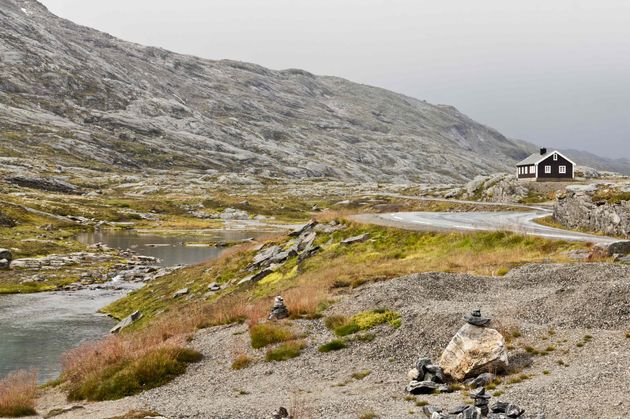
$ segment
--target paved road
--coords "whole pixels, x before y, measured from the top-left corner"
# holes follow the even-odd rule
[[[413,230],[438,231],[488,231],[505,230],[555,239],[559,239],[571,241],[582,241],[607,244],[619,241],[619,239],[576,232],[549,227],[534,223],[534,219],[550,215],[550,211],[542,211],[518,212],[513,211],[497,212],[409,212],[374,214],[361,214],[350,217],[356,221]]]

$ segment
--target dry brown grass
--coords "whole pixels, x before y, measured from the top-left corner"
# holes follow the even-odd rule
[[[332,300],[327,289],[323,288],[317,284],[313,284],[296,288],[292,288],[282,293],[292,319],[301,317],[312,318],[317,317],[322,309]]]
[[[37,391],[37,376],[35,372],[19,371],[7,375],[7,377],[0,381],[0,417],[16,417],[32,415],[36,414],[35,409],[35,399]]]
[[[62,359],[63,370],[62,377],[72,383],[80,382],[94,372],[102,370],[123,360],[135,360],[150,352],[160,348],[175,348],[184,347],[190,336],[194,333],[205,318],[200,306],[192,306],[180,312],[165,316],[144,329],[125,334],[109,336],[102,340],[95,342],[89,342],[82,345],[65,353]]]

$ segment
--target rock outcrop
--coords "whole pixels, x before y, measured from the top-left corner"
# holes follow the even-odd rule
[[[590,231],[599,232],[610,235],[616,235],[630,237],[630,184],[620,188],[610,188],[603,193],[601,188],[594,185],[574,185],[566,188],[566,192],[558,196],[554,208],[554,219],[569,228],[584,229]],[[599,197],[608,197],[608,199],[599,199]]]
[[[465,185],[462,197],[466,199],[473,199],[481,201],[493,202],[514,203],[519,202],[528,195],[528,189],[525,183],[519,181],[514,174],[497,173],[489,176],[477,176]]]
[[[122,320],[115,326],[110,330],[110,333],[115,334],[120,332],[125,328],[129,326],[141,318],[142,318],[142,313],[139,311],[135,311],[130,315]]]

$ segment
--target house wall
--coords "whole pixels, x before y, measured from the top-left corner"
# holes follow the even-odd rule
[[[553,159],[553,154],[538,164],[538,179],[573,179],[573,167],[572,163],[560,155],[558,155],[558,158],[555,162]],[[566,166],[566,173],[561,175],[560,171],[560,166]],[[551,173],[545,173],[545,166],[551,166]]]
[[[528,166],[517,166],[517,174],[518,172],[520,167],[528,167],[528,173],[526,174],[518,174],[518,178],[521,179],[535,178],[536,177],[535,170],[535,165],[530,165]]]

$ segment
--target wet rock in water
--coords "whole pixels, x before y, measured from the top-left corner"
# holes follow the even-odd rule
[[[360,235],[347,238],[341,241],[341,243],[346,245],[351,244],[357,243],[364,242],[369,238],[369,233],[365,233]]]
[[[130,315],[122,320],[115,326],[110,330],[110,333],[114,333],[112,334],[118,333],[125,328],[129,326],[142,317],[142,313],[139,311],[135,311]]]
[[[283,419],[288,418],[290,417],[289,413],[287,409],[283,407],[280,407],[280,408],[273,412],[269,417],[269,419]]]
[[[189,289],[187,288],[183,288],[177,291],[173,294],[173,298],[178,298],[188,294],[189,293]]]
[[[220,291],[221,288],[219,284],[215,283],[213,283],[208,286],[208,290],[214,292]]]
[[[470,324],[471,324],[476,326],[485,327],[490,324],[491,319],[487,318],[481,316],[481,312],[478,308],[477,310],[473,310],[470,315],[468,315],[464,316],[464,320]]]
[[[406,388],[406,391],[411,394],[430,394],[434,392],[434,391],[438,389],[438,384],[432,381],[416,381],[414,380],[409,383]]]
[[[503,336],[496,330],[485,327],[479,327],[466,322],[458,331],[449,343],[441,356],[438,364],[446,375],[457,381],[489,371],[497,371],[505,369],[508,364],[508,357]]]
[[[276,296],[274,302],[271,312],[268,318],[270,320],[278,320],[286,318],[290,315],[284,301],[284,299],[280,296]]]

